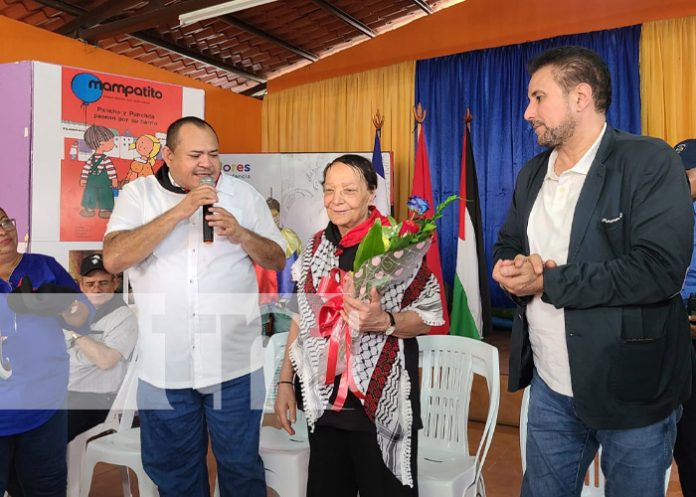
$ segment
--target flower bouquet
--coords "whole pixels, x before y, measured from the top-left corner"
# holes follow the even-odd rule
[[[376,220],[359,245],[356,254],[353,272],[346,274],[336,268],[320,280],[317,290],[323,297],[324,303],[319,311],[319,335],[330,340],[324,357],[320,362],[320,372],[327,385],[333,383],[335,376],[349,370],[342,377],[334,408],[340,411],[349,388],[359,398],[364,397],[355,384],[351,370],[351,356],[357,352],[359,331],[350,329],[340,316],[343,305],[343,295],[348,294],[363,301],[369,301],[372,288],[381,293],[390,286],[412,277],[430,247],[436,226],[435,221],[440,218],[445,207],[460,197],[453,195],[438,205],[432,216],[425,216],[430,207],[425,200],[417,196],[411,196],[408,202],[409,218],[399,224],[392,216],[388,218],[389,225],[383,225],[383,220]]]
[[[413,273],[411,269],[418,267],[420,261],[426,254],[432,242],[432,237],[436,228],[436,220],[440,218],[445,207],[460,197],[453,195],[438,205],[433,216],[425,216],[430,207],[425,200],[417,196],[411,196],[407,203],[409,210],[409,218],[399,224],[389,216],[390,226],[384,226],[379,222],[375,222],[359,245],[354,262],[353,282],[356,296],[362,300],[369,299],[370,289],[375,288],[379,293],[391,285],[402,281]]]

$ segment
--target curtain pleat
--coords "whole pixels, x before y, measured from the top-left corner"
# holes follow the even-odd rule
[[[696,16],[645,23],[643,27],[640,50],[642,117],[641,115],[643,134],[661,138],[673,145],[685,139],[696,137]]]
[[[373,115],[378,109],[385,119],[381,137],[382,151],[393,151],[394,197],[394,207],[397,218],[402,219],[406,216],[406,201],[410,192],[413,172],[414,145],[412,132],[414,124],[412,113],[415,70],[415,62],[411,61],[378,69],[304,85],[267,95],[263,104],[262,131],[262,150],[266,152],[366,152],[372,150],[374,137]]]

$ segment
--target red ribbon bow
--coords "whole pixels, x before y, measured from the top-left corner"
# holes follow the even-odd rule
[[[349,390],[360,399],[364,399],[364,394],[359,390],[352,374],[351,357],[352,338],[350,329],[340,315],[343,308],[343,296],[342,283],[346,273],[338,268],[333,268],[328,275],[321,278],[318,285],[317,293],[326,298],[318,313],[318,334],[323,338],[328,338],[328,348],[325,381],[325,385],[333,384],[336,374],[340,345],[344,342],[345,352],[345,369],[342,375],[337,395],[331,410],[340,411],[344,404]]]

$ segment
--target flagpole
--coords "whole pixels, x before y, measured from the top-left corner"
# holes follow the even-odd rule
[[[378,183],[377,194],[375,198],[375,204],[380,206],[380,210],[385,214],[393,215],[393,187],[394,165],[390,163],[389,176],[389,182],[387,185],[385,170],[382,158],[381,141],[381,130],[385,121],[384,117],[380,112],[378,108],[376,112],[372,117],[372,123],[375,128],[374,144],[372,156],[372,164],[378,179]],[[386,206],[387,211],[381,205],[383,202]]]
[[[412,194],[424,198],[429,205],[429,212],[434,212],[435,206],[430,175],[429,163],[423,125],[427,113],[419,102],[412,112],[418,125],[417,130],[417,147],[414,168],[414,175],[412,185]],[[450,327],[450,320],[445,292],[445,288],[439,252],[439,247],[437,230],[433,234],[433,240],[426,257],[428,267],[438,281],[444,321],[443,325],[431,327],[430,334],[448,334]]]

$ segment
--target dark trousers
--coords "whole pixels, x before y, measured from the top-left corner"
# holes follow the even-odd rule
[[[681,486],[684,497],[696,497],[696,369],[692,385],[692,394],[690,398],[683,406],[684,408],[682,416],[677,426],[677,437],[674,452],[674,458],[678,467]],[[696,340],[691,342],[696,349]]]
[[[0,496],[7,490],[15,497],[65,497],[67,484],[66,448],[67,444],[66,415],[65,410],[58,410],[46,423],[32,430],[20,434],[0,437]]]
[[[72,441],[76,436],[103,422],[108,414],[116,394],[102,394],[86,392],[79,392],[69,391],[67,399],[68,410],[68,442]]]
[[[384,463],[375,433],[343,430],[327,426],[316,426],[314,432],[309,434],[310,456],[308,471],[308,480],[307,497],[355,497],[359,491],[360,497],[418,497],[416,462],[417,458],[417,431],[412,438],[411,459],[412,474],[415,484],[413,488],[401,484]]]
[[[209,434],[216,463],[221,497],[262,497],[266,495],[265,472],[259,453],[259,434],[264,395],[263,374],[259,371],[202,390],[184,389],[160,389],[140,379],[138,386],[138,402],[141,432],[141,450],[144,469],[157,486],[161,497],[206,497],[210,495],[206,460]]]

